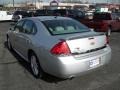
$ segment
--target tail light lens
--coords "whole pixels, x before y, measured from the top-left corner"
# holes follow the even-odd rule
[[[69,55],[70,54],[70,50],[66,42],[64,41],[62,41],[58,43],[51,49],[51,53],[57,55]]]

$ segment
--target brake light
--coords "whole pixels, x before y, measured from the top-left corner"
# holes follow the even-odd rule
[[[57,55],[63,55],[61,54],[65,55],[69,55],[70,54],[70,50],[66,42],[64,41],[62,41],[58,43],[51,49],[51,53]]]

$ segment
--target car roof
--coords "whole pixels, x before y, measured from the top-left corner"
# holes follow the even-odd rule
[[[36,17],[29,17],[24,19],[28,19],[34,21],[38,20],[40,21],[53,20],[57,20],[55,19],[60,20],[71,20],[71,18],[67,17],[55,16],[40,16]]]

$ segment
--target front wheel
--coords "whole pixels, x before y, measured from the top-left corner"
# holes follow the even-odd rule
[[[34,77],[39,78],[39,77],[42,78],[43,76],[43,72],[40,66],[40,64],[36,55],[32,52],[30,55],[30,66],[32,71],[32,75],[33,73]]]

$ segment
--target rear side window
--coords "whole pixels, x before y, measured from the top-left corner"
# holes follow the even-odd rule
[[[87,27],[80,23],[75,20],[48,20],[46,21],[42,21],[43,23],[51,34],[53,35],[57,35],[70,34],[77,33],[86,32],[90,31]]]
[[[35,34],[36,30],[36,28],[33,22],[29,20],[27,20],[24,25],[23,27],[24,31],[24,33],[29,34]]]
[[[19,32],[23,32],[23,30],[22,26],[24,23],[23,19],[22,21],[20,21],[15,25],[14,30]]]

